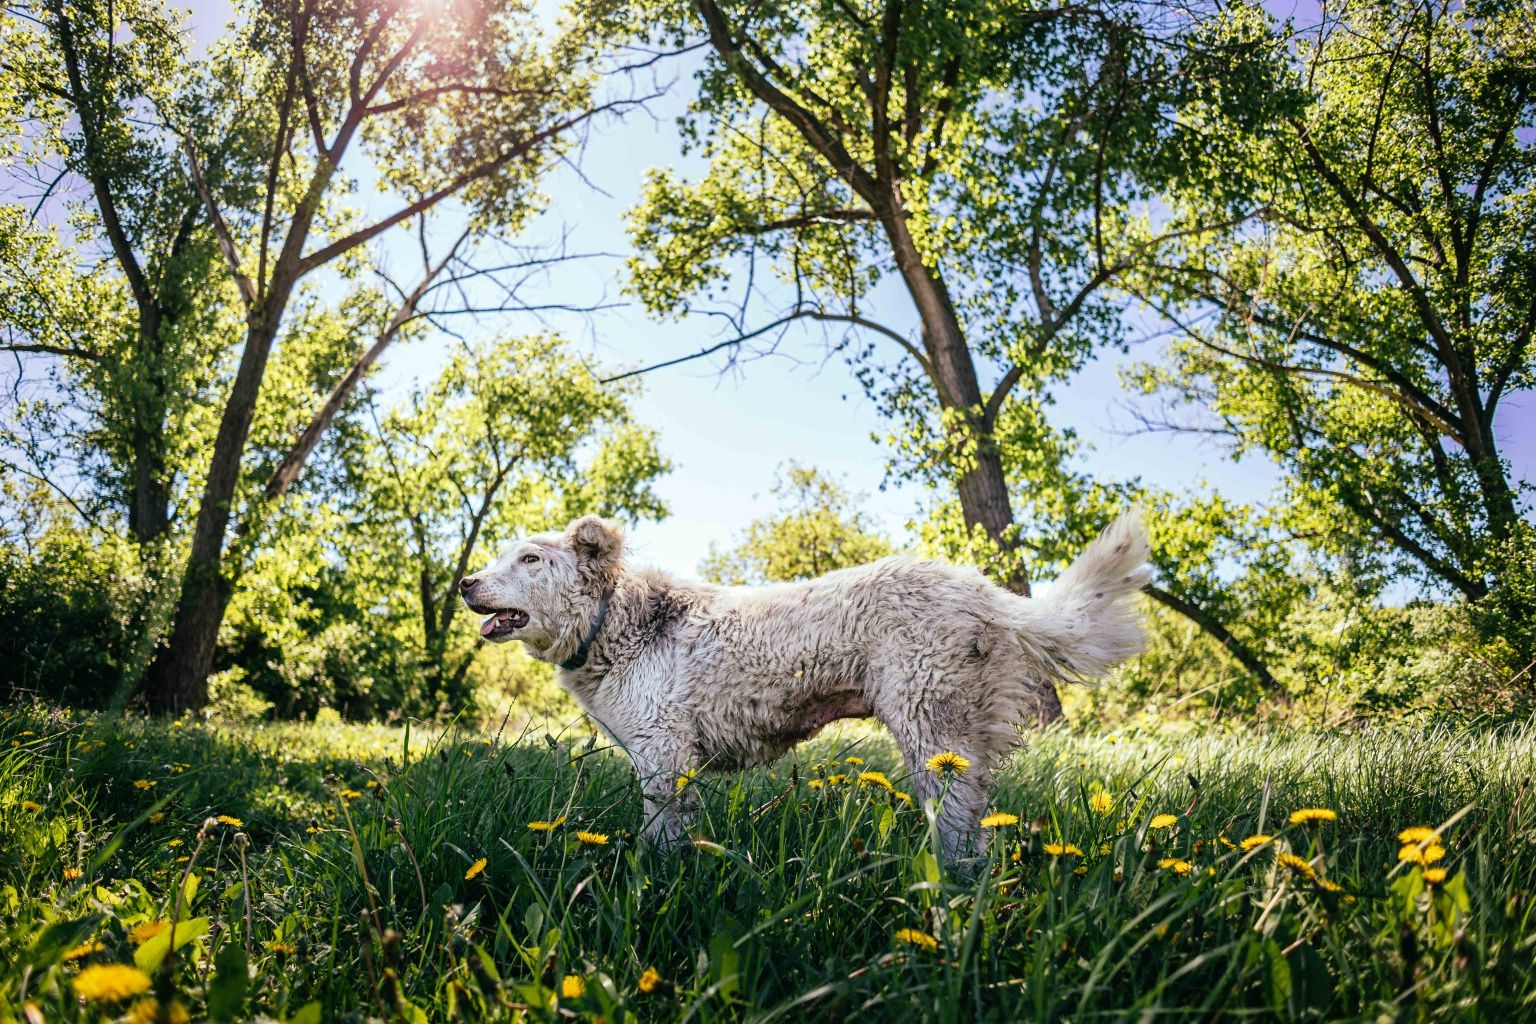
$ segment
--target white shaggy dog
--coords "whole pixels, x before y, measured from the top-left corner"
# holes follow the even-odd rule
[[[933,754],[959,752],[974,766],[945,791],[937,820],[948,860],[970,854],[998,764],[1018,742],[1020,724],[1059,712],[1054,686],[1058,681],[1096,676],[1140,649],[1144,636],[1132,598],[1147,580],[1148,545],[1138,516],[1130,513],[1112,524],[1040,598],[1023,599],[991,583],[975,569],[897,556],[805,581],[754,588],[687,583],[655,569],[630,569],[624,562],[624,537],[617,524],[588,515],[561,533],[541,534],[514,544],[488,568],[461,580],[463,600],[486,618],[480,630],[489,641],[521,640],[535,657],[561,666],[560,680],[607,734],[628,752],[642,781],[647,835],[668,846],[682,837],[693,789],[676,785],[680,774],[697,769],[731,770],[769,763],[833,720],[874,716],[890,728],[921,799],[940,796],[944,784],[924,767]]]

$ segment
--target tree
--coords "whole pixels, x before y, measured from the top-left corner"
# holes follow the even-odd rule
[[[219,256],[196,194],[159,131],[144,125],[145,110],[187,83],[187,59],[175,20],[154,0],[49,0],[8,9],[0,28],[8,42],[2,68],[23,115],[17,133],[19,156],[9,183],[18,194],[35,178],[30,215],[18,204],[0,212],[11,224],[0,261],[0,321],[5,325],[1,350],[61,359],[66,387],[85,392],[89,416],[77,433],[54,422],[49,445],[33,445],[17,430],[10,431],[12,443],[32,454],[45,479],[63,456],[102,478],[112,503],[124,511],[130,533],[147,559],[170,527],[176,469],[189,454],[184,422],[201,399],[209,399],[210,370],[222,349],[219,288],[206,286]],[[30,223],[78,182],[90,198],[68,227],[73,247],[85,260],[67,257],[56,234]]]
[[[244,306],[245,326],[238,365],[222,408],[195,519],[171,635],[152,666],[149,695],[152,706],[172,710],[202,705],[218,632],[233,586],[224,551],[238,499],[243,460],[274,345],[301,281],[401,226],[418,223],[449,202],[459,205],[473,230],[513,229],[530,210],[529,192],[569,130],[591,118],[589,78],[580,71],[580,55],[561,41],[545,46],[529,7],[490,0],[444,7],[392,3],[358,5],[335,0],[298,4],[253,1],[245,9],[241,39],[216,53],[202,91],[166,113]],[[381,197],[395,208],[375,220],[357,220],[327,206],[354,184],[340,169],[361,148],[377,174]],[[245,153],[244,175],[214,176],[202,158],[209,141],[178,116],[182,109],[218,111],[221,130]],[[428,259],[424,284],[405,296],[394,320],[405,320],[444,262]],[[281,481],[246,511],[246,522],[255,525],[286,486]],[[320,406],[318,431],[340,402]],[[360,366],[375,357],[370,344],[356,359]],[[342,378],[354,387],[361,373]],[[299,445],[313,444],[308,430]]]
[[[1362,1],[1346,4],[1294,43],[1295,78],[1309,99],[1260,150],[1249,174],[1266,203],[1260,221],[1234,239],[1201,239],[1161,265],[1159,301],[1184,329],[1167,364],[1142,369],[1141,384],[1201,413],[1193,418],[1161,417],[1162,425],[1223,436],[1237,451],[1263,451],[1284,467],[1288,527],[1320,553],[1342,559],[1373,550],[1386,566],[1479,603],[1490,635],[1503,637],[1522,661],[1536,656],[1536,631],[1529,626],[1536,547],[1522,490],[1498,446],[1508,396],[1531,388],[1536,367],[1536,209],[1528,195],[1536,164],[1536,49],[1526,11],[1509,5],[1428,1],[1409,4]],[[1202,197],[1186,191],[1181,201],[1199,206]]]
[[[1262,76],[1246,62],[1263,56],[1261,22],[1250,15],[1187,32],[1183,18],[1152,5],[1097,3],[1044,7],[1032,5],[790,2],[738,4],[699,0],[691,6],[631,4],[618,16],[631,35],[660,24],[680,48],[701,40],[708,53],[689,129],[710,161],[707,175],[692,184],[667,171],[655,173],[633,218],[635,291],[657,313],[677,313],[740,283],[740,300],[716,309],[732,333],[712,350],[774,335],[796,319],[841,325],[845,345],[901,433],[906,467],[958,493],[968,555],[1007,585],[1028,593],[1012,484],[999,451],[1004,433],[1041,435],[1048,430],[1037,414],[1052,384],[1082,364],[1099,340],[1117,335],[1117,313],[1108,288],[1162,245],[1202,226],[1159,222],[1146,202],[1174,178],[1202,183],[1243,217],[1242,199],[1205,172],[1211,148],[1232,145],[1208,123],[1268,107]],[[915,340],[875,313],[877,286],[887,279],[903,291],[921,327]],[[856,336],[894,344],[901,363],[878,369]],[[778,278],[774,312],[755,323],[752,310],[765,301],[761,281]]]
[[[837,569],[861,565],[892,553],[893,549],[860,508],[857,496],[850,495],[835,481],[815,469],[790,463],[780,471],[770,492],[779,504],[776,513],[750,522],[736,546],[720,551],[713,545],[698,570],[703,577],[719,584],[737,585],[809,579]]]

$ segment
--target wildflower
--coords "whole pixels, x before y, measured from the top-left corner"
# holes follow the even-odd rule
[[[24,800],[21,804],[22,810],[32,813],[37,813],[43,810],[42,805],[36,802],[28,800]]]
[[[361,797],[362,793],[357,790],[349,788],[345,788],[339,791],[339,796],[343,799],[349,801]]]
[[[1315,885],[1321,890],[1332,893],[1340,893],[1344,891],[1344,887],[1341,885],[1328,879],[1319,877],[1314,879]]]
[[[1251,835],[1240,841],[1239,847],[1243,852],[1248,852],[1273,842],[1273,836],[1261,833]]]
[[[1428,846],[1421,848],[1416,845],[1404,845],[1400,850],[1397,860],[1412,863],[1426,867],[1443,859],[1445,855],[1445,848],[1437,843],[1433,843]]]
[[[909,806],[914,805],[913,797],[908,793],[900,791],[896,791],[891,795],[896,799],[901,801]]]
[[[858,777],[858,781],[863,785],[882,789],[888,792],[894,792],[894,787],[884,773],[874,770],[861,772]]]
[[[1191,873],[1193,866],[1190,861],[1177,858],[1164,858],[1159,861],[1159,867],[1166,870],[1172,870],[1176,875],[1185,876]]]
[[[578,999],[584,994],[586,986],[583,978],[578,975],[565,975],[561,985],[561,997],[567,999]]]
[[[1224,835],[1219,835],[1217,838],[1221,845],[1227,850],[1231,851],[1237,849],[1237,846],[1229,838]]]
[[[829,776],[826,780],[827,785],[835,785],[848,782],[848,775],[839,773]]]
[[[998,828],[1015,825],[1020,821],[1017,815],[1005,812],[995,812],[980,819],[980,825],[985,828]]]
[[[134,944],[141,945],[158,935],[169,927],[168,921],[151,921],[137,925],[129,931],[129,938]]]
[[[1443,867],[1430,867],[1423,870],[1423,878],[1426,883],[1432,885],[1438,885],[1444,882],[1448,874],[1448,870]]]
[[[815,790],[823,788],[824,784],[823,779],[812,779],[807,782],[808,787]]]
[[[1160,829],[1173,826],[1178,820],[1176,815],[1164,813],[1154,816],[1151,820],[1150,827],[1156,829]]]
[[[680,792],[694,781],[697,775],[697,769],[689,769],[679,774],[676,780],[676,790]]]
[[[165,819],[165,812],[155,812],[148,816],[149,823],[154,824],[159,824]]]
[[[63,870],[62,874],[64,881],[73,881],[82,877],[83,873],[81,869],[74,867],[70,867]]]
[[[126,1024],[151,1024],[162,1019],[161,1008],[156,999],[149,997],[136,1002],[122,1020]],[[185,1006],[178,1000],[172,999],[162,1017],[171,1024],[187,1024],[191,1017]]]
[[[64,955],[64,959],[67,961],[77,960],[104,949],[104,945],[99,942],[89,942],[75,947],[67,951]]]
[[[243,827],[244,823],[242,819],[228,815],[219,815],[216,820],[222,824],[237,828]]]
[[[1299,824],[1313,824],[1336,821],[1337,813],[1333,810],[1325,808],[1306,808],[1293,811],[1289,817],[1289,823],[1294,825]]]
[[[649,994],[657,990],[663,983],[662,975],[653,967],[647,967],[642,973],[638,981],[638,989],[643,994]]]
[[[1052,856],[1083,856],[1083,852],[1079,847],[1073,844],[1044,843],[1042,848],[1045,853]]]
[[[844,763],[850,766],[861,766],[865,763],[863,759],[857,756],[850,755],[844,759]]]
[[[544,820],[532,821],[527,824],[528,829],[537,832],[547,832],[552,831],[564,823],[566,819],[563,815],[555,819],[546,821]]]
[[[1310,879],[1316,879],[1316,871],[1308,861],[1294,854],[1288,853],[1283,853],[1278,855],[1277,859],[1279,863],[1288,868],[1297,874]]]
[[[901,928],[894,933],[894,938],[899,942],[914,946],[932,952],[938,950],[938,942],[934,937],[923,931],[911,928]]]
[[[150,987],[151,978],[137,967],[121,964],[102,964],[85,967],[72,983],[77,995],[84,1001],[117,1001],[145,991]]]
[[[141,779],[133,781],[133,785],[137,790],[146,791],[157,785],[156,781]]]
[[[272,941],[267,944],[267,947],[270,952],[280,955],[292,955],[297,953],[297,947],[291,944],[278,941]]]
[[[487,859],[482,857],[474,862],[465,873],[464,880],[470,880],[481,874],[484,870],[487,863]]]
[[[1435,838],[1435,830],[1426,826],[1414,826],[1405,829],[1398,834],[1399,841],[1405,844],[1417,844]]]
[[[1096,814],[1103,816],[1110,813],[1114,804],[1114,799],[1108,792],[1099,791],[1092,794],[1089,798],[1089,807]]]
[[[600,847],[605,846],[609,843],[609,836],[601,833],[585,831],[578,831],[575,836],[583,845]]]
[[[182,855],[184,856],[177,857],[174,862],[178,864],[186,863],[190,860],[190,856],[186,855]]]
[[[944,751],[929,758],[926,763],[926,767],[930,772],[946,777],[952,774],[958,776],[964,775],[971,767],[971,761],[959,753],[952,751]]]
[[[167,844],[168,848],[174,848],[183,845],[183,840],[179,838],[168,841]]]

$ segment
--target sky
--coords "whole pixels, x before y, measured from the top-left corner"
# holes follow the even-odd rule
[[[724,371],[721,359],[702,360],[647,374],[633,408],[637,420],[654,428],[675,469],[656,486],[672,513],[664,522],[639,524],[629,535],[635,559],[691,576],[712,544],[730,545],[751,520],[773,510],[770,488],[777,470],[789,460],[817,467],[866,497],[865,508],[894,540],[903,540],[908,522],[923,515],[924,492],[892,485],[882,490],[887,451],[871,437],[884,429],[875,409],[839,357],[827,358],[820,328],[789,331],[784,349],[795,357],[768,357]],[[1127,358],[1111,351],[1088,365],[1059,391],[1052,422],[1076,430],[1089,447],[1083,465],[1097,477],[1111,481],[1139,477],[1148,484],[1184,492],[1209,484],[1238,500],[1264,501],[1277,481],[1272,465],[1256,458],[1236,463],[1212,443],[1185,435],[1136,433],[1116,371]],[[648,167],[678,166],[685,175],[699,169],[682,159],[675,122],[692,84],[682,68],[663,76],[676,79],[670,93],[645,113],[597,126],[580,156],[580,171],[559,167],[544,184],[553,206],[534,228],[533,235],[554,238],[565,231],[569,250],[625,254],[632,250],[622,227]],[[700,316],[658,324],[631,302],[589,317],[539,318],[523,313],[478,324],[479,331],[507,336],[556,326],[599,371],[615,372],[692,353],[719,339],[718,324]],[[622,260],[609,258],[561,268],[536,295],[538,303],[588,305],[601,301],[622,301]],[[1536,479],[1536,397],[1528,393],[1508,398],[1501,440],[1521,479]],[[441,339],[411,343],[390,353],[375,381],[389,394],[401,394],[413,380],[432,374],[445,349]],[[229,5],[221,2],[193,4],[191,26],[200,44],[214,37],[229,19]],[[878,293],[873,319],[904,327],[916,325],[909,301],[897,288]],[[1150,359],[1158,343],[1152,340],[1132,349],[1131,360]],[[1283,0],[1282,15],[1301,5]]]

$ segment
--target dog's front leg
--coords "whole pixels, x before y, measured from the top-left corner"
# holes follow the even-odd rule
[[[634,753],[633,760],[639,776],[644,801],[642,835],[661,849],[671,851],[683,841],[698,806],[697,795],[680,756],[672,750],[652,751]]]

